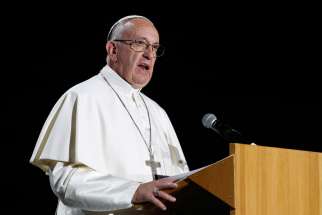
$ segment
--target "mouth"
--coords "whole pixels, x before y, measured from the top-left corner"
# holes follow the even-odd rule
[[[151,66],[149,64],[145,63],[141,63],[137,65],[139,66],[137,67],[141,67],[140,68],[147,71],[148,70],[150,70]]]

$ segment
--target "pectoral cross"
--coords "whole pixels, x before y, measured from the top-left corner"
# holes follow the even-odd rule
[[[153,180],[157,179],[156,178],[157,172],[157,168],[160,168],[161,166],[160,162],[158,162],[154,160],[154,157],[151,153],[150,156],[150,160],[146,160],[145,162],[147,166],[150,166],[152,174]]]

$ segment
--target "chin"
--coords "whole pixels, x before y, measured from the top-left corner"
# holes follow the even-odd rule
[[[146,80],[142,81],[144,80],[134,82],[133,85],[134,86],[136,87],[134,88],[143,88],[144,87],[149,83],[150,79]]]
[[[133,85],[140,86],[140,88],[142,88],[148,84],[150,81],[151,79],[150,72],[149,75],[145,74],[144,76],[139,75],[138,77],[133,80]]]

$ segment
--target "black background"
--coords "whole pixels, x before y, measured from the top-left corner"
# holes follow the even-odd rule
[[[237,4],[229,3],[225,5],[196,3],[189,5],[185,4],[174,6],[165,2],[160,2],[144,7],[130,4],[111,5],[107,3],[99,5],[80,3],[70,5],[54,3],[23,4],[19,3],[2,7],[2,42],[3,61],[2,68],[2,114],[4,119],[2,124],[4,152],[2,158],[3,186],[10,188],[5,206],[16,212],[33,212],[42,210],[42,214],[54,214],[56,200],[50,189],[47,177],[38,169],[28,163],[42,126],[52,107],[60,96],[70,87],[97,74],[105,64],[105,41],[110,26],[121,17],[132,14],[145,15],[154,22],[160,33],[160,41],[166,48],[166,54],[157,61],[153,79],[143,92],[156,101],[166,110],[175,127],[190,168],[194,169],[213,162],[228,155],[228,143],[219,138],[217,134],[211,130],[202,127],[201,118],[206,113],[211,112],[261,145],[322,152],[321,139],[321,124],[320,67],[319,29],[317,23],[317,13],[314,5],[288,4]]]

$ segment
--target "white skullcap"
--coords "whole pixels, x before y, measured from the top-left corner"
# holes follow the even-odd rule
[[[113,25],[110,29],[107,37],[107,41],[108,41],[112,38],[110,38],[114,30],[118,25],[126,20],[129,20],[137,18],[144,19],[152,23],[153,25],[152,21],[147,18],[143,16],[137,15],[128,15],[130,16],[126,16],[120,19],[114,24]]]

